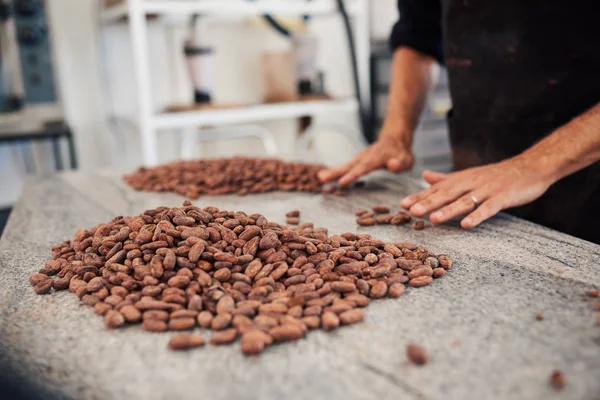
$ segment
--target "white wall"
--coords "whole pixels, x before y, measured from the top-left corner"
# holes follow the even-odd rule
[[[136,101],[131,68],[131,51],[126,23],[104,29],[101,38],[97,28],[97,0],[48,0],[58,76],[66,116],[74,131],[81,170],[112,167],[134,168],[142,162],[136,128],[127,123],[120,123],[117,128],[106,123],[107,110],[115,110],[128,121],[134,118]],[[215,21],[210,24],[210,41],[217,50],[216,59],[215,93],[217,101],[237,103],[244,102],[256,102],[260,100],[260,74],[258,58],[261,51],[289,48],[287,41],[263,26],[247,21],[243,23]],[[176,102],[184,102],[190,98],[180,47],[184,31],[179,27],[153,23],[149,32],[153,81],[152,94],[157,108]],[[312,21],[311,28],[321,37],[318,64],[325,71],[327,88],[331,94],[342,97],[353,95],[349,58],[341,21],[338,17],[321,17]],[[12,203],[17,198],[23,176],[23,169],[17,159],[18,153],[15,149],[0,148],[0,206]],[[393,22],[396,18],[395,0],[372,0],[372,34],[380,39],[386,37]],[[296,131],[296,121],[280,121],[264,125],[276,133],[278,143],[285,153],[292,152]],[[214,145],[205,147],[199,155],[241,153],[261,154],[261,146],[253,140],[237,141],[235,146]],[[324,137],[322,149],[336,148],[330,162],[336,163],[349,158],[356,149],[338,136]],[[166,132],[160,136],[161,162],[177,158],[177,136]],[[41,167],[41,171],[52,169],[47,160]]]

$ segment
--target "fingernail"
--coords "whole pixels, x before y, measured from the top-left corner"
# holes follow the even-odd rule
[[[420,204],[417,204],[412,207],[412,211],[421,214],[426,212],[425,208]]]
[[[411,198],[405,198],[401,200],[401,206],[406,207],[404,208],[410,207],[411,203],[412,203],[410,199]]]
[[[468,217],[464,219],[463,222],[466,225],[471,226],[473,222],[472,218]]]
[[[441,212],[436,212],[431,215],[431,219],[439,220],[442,219],[443,215],[443,213]]]

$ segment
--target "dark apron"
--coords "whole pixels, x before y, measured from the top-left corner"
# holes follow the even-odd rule
[[[454,166],[457,170],[500,161],[520,153],[556,129],[600,102],[600,25],[597,21],[600,15],[600,0],[578,0],[567,2],[556,0],[443,0],[445,62],[448,69],[453,108],[449,116],[450,137],[453,151]],[[508,210],[512,214],[575,236],[600,244],[600,161],[554,184],[539,200],[528,205]]]

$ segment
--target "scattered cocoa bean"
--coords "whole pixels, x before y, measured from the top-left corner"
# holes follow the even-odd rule
[[[552,372],[550,376],[550,383],[553,388],[557,390],[559,390],[563,389],[566,384],[566,378],[563,372],[557,369]]]
[[[377,214],[386,214],[390,212],[390,208],[386,206],[382,205],[377,205],[372,207],[373,212],[374,212]]]
[[[371,226],[375,225],[376,222],[374,218],[372,217],[366,217],[362,216],[358,218],[357,217],[356,223],[361,226]]]
[[[412,228],[415,230],[420,230],[424,229],[425,224],[424,221],[420,220],[413,222]]]
[[[408,360],[412,363],[416,365],[424,365],[428,363],[428,357],[425,351],[421,346],[414,344],[408,344],[406,347],[406,352]]]
[[[441,267],[438,267],[433,269],[433,277],[435,278],[439,278],[445,275],[445,269]]]

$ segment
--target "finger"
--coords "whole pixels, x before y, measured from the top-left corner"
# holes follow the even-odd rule
[[[390,159],[386,162],[386,168],[391,172],[398,173],[406,170],[410,168],[411,164],[409,160],[409,157],[403,156],[405,157],[394,157]]]
[[[345,174],[353,166],[355,161],[351,159],[351,161],[337,167],[329,169],[319,171],[317,175],[319,179],[322,183],[326,183],[337,179]]]
[[[362,162],[357,164],[339,179],[340,186],[344,187],[350,184],[362,176],[374,170],[377,166],[371,163]]]
[[[504,203],[501,197],[497,196],[489,199],[483,203],[474,211],[461,221],[461,226],[466,229],[472,228],[478,225],[482,222],[492,217],[505,208],[503,205]]]
[[[468,213],[476,209],[478,205],[473,198],[474,197],[478,203],[483,202],[489,197],[487,191],[479,190],[464,195],[457,200],[430,215],[430,221],[435,224],[439,224],[461,215]]]
[[[392,158],[388,160],[386,164],[386,168],[391,172],[396,172],[394,173],[401,172],[403,169],[403,164],[401,159],[399,158]]]
[[[471,211],[475,205],[473,201],[467,196],[468,202],[461,197],[470,191],[470,188],[466,186],[460,187],[454,186],[451,188],[443,187],[439,187],[438,190],[415,204],[410,208],[410,212],[415,216],[420,217],[435,211],[444,206],[449,204],[453,204],[457,202],[461,202],[467,205],[470,203],[471,208],[466,210],[465,212]]]
[[[447,179],[450,174],[434,172],[435,171],[425,170],[422,174],[423,179],[432,185]]]
[[[433,186],[429,188],[421,191],[415,194],[408,196],[401,200],[401,206],[406,209],[410,209],[414,204],[431,195],[437,191],[437,187]]]

